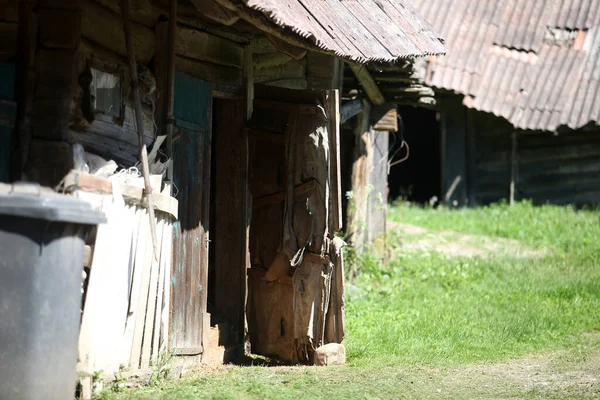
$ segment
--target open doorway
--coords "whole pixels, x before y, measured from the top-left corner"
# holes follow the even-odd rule
[[[205,353],[215,347],[240,346],[243,341],[245,288],[246,250],[244,237],[247,229],[245,200],[246,196],[246,150],[244,132],[244,104],[242,100],[213,98],[211,156],[210,207],[210,225],[209,238],[207,311],[210,315],[210,331],[205,337]],[[213,352],[220,357],[228,357],[222,352]]]
[[[441,138],[439,120],[435,111],[427,109],[408,106],[400,106],[397,111],[402,119],[398,134],[394,133],[390,140],[390,145],[403,137],[410,147],[410,157],[405,161],[390,168],[389,178],[390,200],[403,198],[409,201],[423,203],[429,201],[436,196],[440,200],[441,180],[441,155],[440,142]]]

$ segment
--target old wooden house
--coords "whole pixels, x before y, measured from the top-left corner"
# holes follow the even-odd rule
[[[402,0],[365,1],[145,0],[28,0],[0,3],[0,27],[3,39],[0,48],[0,180],[31,180],[87,198],[107,213],[109,221],[89,241],[80,345],[80,371],[85,381],[101,370],[107,375],[156,367],[166,354],[187,367],[203,362],[221,362],[251,346],[252,352],[292,362],[311,363],[314,350],[325,343],[341,343],[344,337],[342,242],[333,237],[342,227],[340,109],[352,108],[339,99],[346,62],[366,87],[372,81],[362,63],[387,63],[445,51],[440,40]],[[141,149],[148,147],[149,180],[140,178],[133,166],[145,170]]]
[[[600,153],[600,1],[511,1],[505,2],[470,0],[442,1],[413,0],[414,7],[445,38],[448,51],[447,57],[433,57],[415,67],[415,85],[435,90],[435,106],[406,107],[399,109],[406,126],[405,136],[415,157],[392,172],[392,195],[405,195],[424,202],[434,196],[450,205],[484,204],[502,199],[531,199],[536,202],[586,204],[600,201],[599,157]]]

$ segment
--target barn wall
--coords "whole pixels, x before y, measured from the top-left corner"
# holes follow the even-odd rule
[[[119,4],[117,0],[82,0],[82,27],[81,40],[76,62],[73,92],[70,108],[71,112],[68,135],[69,143],[81,143],[86,150],[115,161],[119,164],[127,167],[136,164],[138,157],[138,142],[132,101],[128,88],[129,77],[124,36]],[[242,67],[244,55],[244,44],[185,25],[179,25],[177,34],[176,69],[210,84],[215,96],[242,97]],[[163,86],[165,70],[167,23],[160,19],[167,11],[154,7],[146,7],[141,10],[132,12],[132,34],[138,63],[146,68],[143,75],[148,78],[141,83],[145,144],[150,146],[159,132],[162,98],[158,94]],[[84,118],[81,111],[83,88],[78,82],[87,66],[116,74],[122,77],[121,84],[125,89],[123,93],[123,111],[120,119],[97,113],[95,120],[91,123]],[[100,25],[105,29],[97,29]]]
[[[474,198],[475,204],[486,204],[503,199],[508,199],[511,176],[511,140],[512,126],[503,119],[495,117],[485,113],[469,110],[468,115],[469,122],[468,127],[472,129],[475,153],[474,167],[475,171],[470,195]]]
[[[515,199],[531,199],[536,203],[576,204],[580,205],[600,202],[600,128],[591,130],[569,131],[556,135],[551,132],[516,132],[515,173]],[[472,177],[466,180],[469,182],[467,193],[477,204],[487,204],[504,199],[509,199],[512,167],[512,139],[513,127],[505,120],[486,113],[462,108],[466,110],[467,122],[463,137],[455,144],[464,149],[465,155],[472,151],[475,153]],[[469,175],[469,157],[465,157],[467,177]]]
[[[517,198],[529,198],[538,203],[550,202],[560,204],[575,204],[580,205],[600,202],[600,128],[592,131],[572,131],[556,136],[551,133],[520,133],[517,138],[518,146]]]

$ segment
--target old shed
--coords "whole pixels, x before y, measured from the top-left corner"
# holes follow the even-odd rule
[[[599,156],[600,152],[600,1],[512,1],[506,2],[463,0],[450,2],[413,0],[413,5],[445,39],[448,50],[448,57],[433,57],[420,65],[421,83],[435,90],[436,105],[427,109],[404,108],[401,112],[407,124],[407,140],[413,140],[415,152],[421,147],[425,157],[399,168],[398,173],[421,170],[421,175],[414,175],[415,181],[407,181],[399,176],[394,178],[397,195],[400,187],[412,185],[423,201],[434,195],[451,205],[484,204],[502,199],[532,199],[536,202],[587,204],[600,202]],[[433,145],[439,146],[440,151],[425,151]]]
[[[314,350],[324,344],[344,340],[343,260],[340,241],[333,234],[342,228],[342,177],[340,117],[349,106],[340,99],[346,64],[366,87],[370,82],[361,65],[372,62],[391,64],[411,57],[442,53],[444,49],[438,37],[403,1],[276,1],[268,2],[228,0],[131,0],[35,0],[0,3],[1,59],[0,179],[24,179],[48,185],[86,199],[107,214],[109,221],[88,238],[86,257],[79,367],[84,395],[88,397],[93,377],[103,370],[106,379],[155,371],[169,357],[182,367],[223,362],[247,350],[291,362],[313,363]],[[379,104],[373,90],[367,96]]]

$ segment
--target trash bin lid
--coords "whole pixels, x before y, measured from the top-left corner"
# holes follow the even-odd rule
[[[50,188],[41,186],[34,183],[18,182],[13,184],[8,184],[0,183],[0,215],[7,215],[61,222],[89,225],[94,225],[106,222],[106,217],[102,212],[93,210],[90,204],[82,200],[67,195],[59,194]]]

